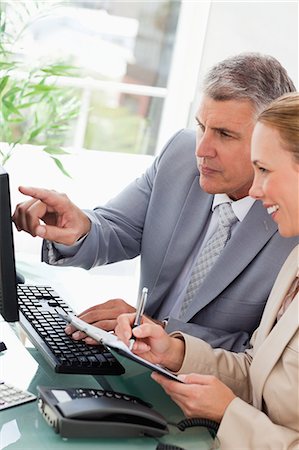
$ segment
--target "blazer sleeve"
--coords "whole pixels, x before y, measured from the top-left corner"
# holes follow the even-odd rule
[[[178,373],[182,374],[191,373],[197,373],[213,375],[220,379],[224,383],[239,397],[248,402],[252,402],[252,392],[250,380],[248,375],[253,353],[252,346],[243,353],[235,353],[222,349],[213,349],[211,345],[202,340],[195,337],[178,332],[174,332],[171,336],[182,338],[185,340],[185,356],[181,367]],[[256,331],[251,340],[251,346],[255,337]]]
[[[298,430],[288,427],[276,424],[263,412],[251,405],[252,399],[252,392],[249,374],[249,370],[253,356],[253,347],[258,333],[256,329],[251,340],[251,347],[244,353],[234,353],[221,349],[214,349],[207,343],[196,338],[177,332],[171,335],[185,340],[185,356],[181,367],[178,373],[187,373],[191,372],[214,375],[231,388],[237,396],[228,406],[220,424],[217,435],[222,450],[256,449],[271,450],[275,449],[286,450],[294,450],[299,448],[299,437]]]
[[[222,450],[256,449],[271,450],[275,449],[286,450],[294,450],[299,448],[299,440],[298,431],[273,423],[265,413],[255,408],[239,398],[235,398],[226,409],[217,434]]]
[[[207,342],[214,348],[220,347],[231,351],[244,352],[249,346],[250,338],[249,333],[244,331],[240,331],[232,332],[214,328],[195,323],[187,322],[187,323],[177,319],[170,317],[167,323],[166,330],[169,334],[175,330],[179,330],[184,333],[189,334],[196,337],[201,339]]]

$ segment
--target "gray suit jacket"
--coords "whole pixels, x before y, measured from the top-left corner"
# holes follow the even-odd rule
[[[159,319],[159,306],[167,297],[174,281],[180,272],[204,228],[211,213],[213,195],[205,193],[199,186],[199,175],[194,154],[195,148],[195,133],[190,130],[182,130],[172,137],[163,150],[144,174],[125,188],[120,194],[105,205],[92,211],[86,211],[92,222],[91,231],[79,249],[73,257],[64,258],[57,254],[60,264],[78,266],[86,268],[132,258],[141,255],[141,273],[140,286],[148,286],[149,292],[146,314]],[[267,299],[275,279],[285,259],[297,242],[297,239],[284,239],[278,234],[277,227],[258,200],[253,206],[238,228],[202,284],[183,321],[179,321],[170,317],[167,327],[167,331],[179,330],[200,337],[208,342],[214,347],[220,347],[241,352],[247,347],[251,334],[258,325]],[[44,244],[44,259],[48,262],[48,253]]]

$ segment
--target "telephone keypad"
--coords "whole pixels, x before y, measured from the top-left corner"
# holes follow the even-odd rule
[[[133,403],[137,403],[148,407],[152,407],[149,403],[142,400],[132,395],[106,390],[100,389],[78,388],[73,389],[65,389],[72,398],[89,398],[87,397],[97,398],[105,396],[105,397],[110,398],[122,399]]]
[[[36,399],[35,395],[27,391],[18,388],[14,386],[3,381],[0,381],[0,410],[2,410],[25,403],[32,401]]]

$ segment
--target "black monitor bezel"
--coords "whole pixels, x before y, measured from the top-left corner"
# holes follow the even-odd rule
[[[11,204],[10,197],[9,178],[8,174],[3,167],[0,166],[0,313],[7,322],[15,322],[19,320],[19,314],[17,292],[16,279],[15,258],[11,213]]]

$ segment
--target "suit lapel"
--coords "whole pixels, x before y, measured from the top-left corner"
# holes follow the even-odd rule
[[[289,342],[292,338],[298,329],[298,309],[299,295],[297,294],[287,310],[276,325],[273,328],[271,332],[260,347],[255,355],[251,369],[253,379],[253,374],[256,373],[253,396],[254,405],[261,410],[262,402],[262,394],[265,382],[269,374],[281,356]]]
[[[298,267],[298,255],[299,245],[290,254],[286,262],[279,273],[271,292],[265,308],[263,316],[259,327],[259,331],[254,344],[258,347],[263,343],[271,331],[275,323],[278,312],[281,306],[282,301],[286,295],[297,273]]]
[[[297,294],[288,308],[277,324],[275,325],[276,318],[282,302],[289,289],[291,284],[295,277],[298,270],[298,251],[299,247],[297,246],[290,255],[278,276],[269,298],[258,330],[254,344],[255,353],[250,370],[252,379],[254,377],[254,391],[253,396],[255,406],[261,409],[262,398],[262,394],[265,382],[269,374],[281,356],[286,346],[298,329],[298,312],[299,294]]]
[[[169,243],[162,265],[158,269],[155,283],[152,292],[153,298],[157,298],[157,302],[153,304],[148,313],[153,314],[156,309],[160,304],[171,284],[177,277],[194,247],[197,243],[199,237],[206,224],[210,214],[213,196],[202,191],[199,185],[199,176],[196,176],[191,184],[190,189],[181,210],[178,220],[171,237]]]
[[[253,205],[245,218],[238,228],[211,270],[198,290],[197,295],[201,302],[195,301],[191,303],[185,315],[185,321],[190,320],[199,310],[203,308],[221,293],[246,267],[255,257],[277,230],[277,227],[265,210],[260,201],[256,201]]]

